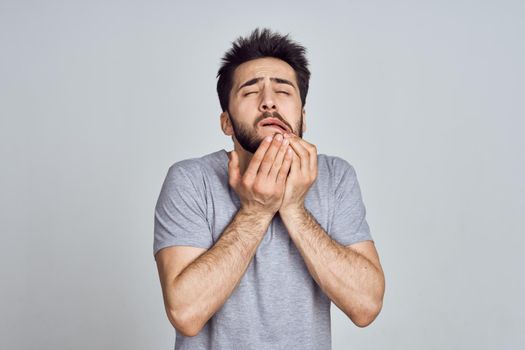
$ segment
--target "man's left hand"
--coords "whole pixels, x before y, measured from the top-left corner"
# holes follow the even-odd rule
[[[293,150],[293,154],[292,164],[286,182],[285,191],[282,203],[279,210],[280,215],[290,213],[296,210],[304,210],[304,200],[308,191],[317,178],[317,149],[315,145],[309,143],[295,134],[288,134],[284,136],[290,140],[290,146]]]

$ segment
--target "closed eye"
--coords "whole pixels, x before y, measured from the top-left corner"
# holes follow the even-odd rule
[[[254,93],[257,93],[257,91],[250,91],[252,92],[248,92],[244,94],[243,95],[243,96],[247,96]]]
[[[291,94],[285,91],[277,91],[277,93],[282,93],[288,95],[289,95]]]

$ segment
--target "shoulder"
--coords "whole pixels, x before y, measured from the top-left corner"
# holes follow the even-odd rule
[[[182,180],[191,181],[191,179],[195,179],[196,177],[201,176],[203,167],[201,163],[200,158],[190,158],[186,159],[177,161],[170,166],[168,170],[167,178],[174,180]]]
[[[340,178],[346,176],[357,176],[354,168],[348,161],[343,158],[338,156],[322,154],[318,154],[318,168],[319,172],[325,172],[333,178]]]
[[[170,166],[169,169],[170,172],[175,172],[194,173],[198,172],[202,170],[202,163],[200,159],[201,158],[188,158],[190,159],[185,159],[177,161]]]
[[[215,172],[220,167],[224,151],[218,151],[212,153],[206,154],[202,156],[189,158],[177,161],[170,166],[168,170],[167,178],[173,181],[192,183],[196,186],[202,185],[206,178],[205,174]]]
[[[197,177],[202,176],[203,172],[207,170],[214,167],[219,163],[223,156],[226,152],[221,150],[214,152],[198,157],[194,157],[180,160],[172,164],[169,168],[169,173],[182,174],[192,177]]]

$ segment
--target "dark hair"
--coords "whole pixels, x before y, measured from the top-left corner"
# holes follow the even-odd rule
[[[257,28],[247,37],[239,37],[233,44],[232,48],[226,52],[222,59],[222,64],[218,72],[217,91],[221,107],[223,111],[228,111],[230,93],[233,85],[233,73],[238,66],[245,62],[259,58],[268,57],[273,57],[285,61],[294,69],[299,89],[302,106],[305,105],[309,85],[310,73],[308,66],[308,62],[305,56],[306,48],[288,38],[288,34],[284,36],[265,28],[261,31]]]

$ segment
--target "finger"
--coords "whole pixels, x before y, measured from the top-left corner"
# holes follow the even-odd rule
[[[317,166],[317,150],[316,146],[312,144],[301,138],[296,138],[299,142],[309,154],[309,162],[308,164],[310,172],[316,172]]]
[[[309,164],[310,170],[311,172],[315,172],[317,168],[317,156],[318,152],[317,151],[317,147],[301,138],[299,140],[300,142],[303,146],[309,153]]]
[[[302,172],[310,171],[310,158],[309,160],[310,155],[308,151],[301,144],[298,137],[293,137],[291,138],[290,139],[290,144],[300,159],[300,167]]]
[[[258,175],[260,174],[265,177],[268,176],[274,162],[276,154],[281,146],[283,138],[281,134],[276,134],[273,139],[272,143],[266,152],[259,168]]]
[[[240,176],[239,161],[237,151],[233,150],[230,155],[230,159],[228,164],[229,184],[233,187],[235,188],[240,178]]]
[[[273,165],[268,176],[269,178],[270,179],[274,179],[272,180],[277,181],[277,176],[280,168],[281,168],[287,149],[288,151],[289,145],[289,141],[285,139],[282,143],[280,149],[279,149],[274,161]]]
[[[314,145],[313,152],[311,152],[310,161],[310,171],[315,174],[317,174],[317,164],[318,160],[317,151],[316,147]]]
[[[272,136],[267,136],[261,143],[251,160],[245,172],[245,177],[246,175],[247,180],[253,181],[257,174],[260,165],[266,152],[270,145],[272,140]]]
[[[288,176],[288,172],[289,172],[294,154],[293,150],[288,146],[284,158],[282,165],[277,176],[277,181],[276,181],[278,185],[284,185],[285,182]]]
[[[300,173],[301,171],[300,157],[294,150],[292,153],[292,160],[291,169],[291,173]],[[291,147],[290,145],[290,149],[292,149]]]

